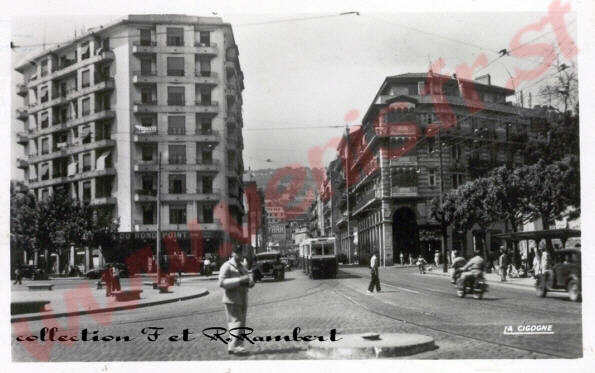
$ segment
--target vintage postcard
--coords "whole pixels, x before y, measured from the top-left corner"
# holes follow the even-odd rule
[[[527,5],[475,8],[475,2],[458,2],[454,8],[433,8],[430,2],[403,9],[353,3],[315,8],[241,8],[234,3],[161,7],[135,2],[133,8],[98,9],[66,2],[51,11],[17,9],[8,21],[7,104],[10,155],[5,155],[10,189],[5,211],[10,240],[6,269],[10,360],[14,363],[175,362],[218,362],[218,370],[240,361],[308,361],[323,369],[352,360],[398,364],[398,360],[485,360],[550,361],[561,369],[579,369],[594,347],[583,338],[589,315],[583,308],[583,288],[589,287],[583,236],[592,226],[583,213],[585,162],[585,117],[591,109],[580,82],[591,74],[582,54],[590,37],[579,43],[580,10],[589,13],[591,6],[567,0],[546,0]]]

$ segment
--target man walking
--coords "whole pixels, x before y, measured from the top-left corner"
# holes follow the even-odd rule
[[[248,288],[254,287],[254,282],[248,271],[242,263],[244,258],[242,246],[238,245],[234,247],[231,258],[222,265],[219,272],[219,286],[224,289],[223,297],[228,323],[228,330],[241,327],[245,327],[248,298]],[[243,339],[231,337],[231,340],[228,345],[228,353],[241,355],[249,353],[243,347]]]
[[[403,252],[400,252],[400,260],[401,266],[404,266],[404,256]]]
[[[434,259],[434,263],[437,270],[439,267],[440,257],[440,253],[437,249],[435,252]]]
[[[371,278],[369,286],[367,292],[368,294],[372,294],[375,286],[377,292],[380,292],[381,290],[378,271],[379,267],[378,258],[376,252],[374,252],[372,257],[371,258],[370,262],[371,274]]]
[[[18,268],[16,268],[14,274],[15,272],[15,280],[14,284],[22,284],[22,274],[20,269]]]

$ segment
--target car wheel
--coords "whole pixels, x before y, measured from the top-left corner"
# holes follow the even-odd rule
[[[544,276],[539,276],[537,279],[535,287],[536,287],[536,294],[538,297],[542,297],[542,298],[546,296],[547,292]]]
[[[570,300],[574,302],[578,302],[580,300],[581,296],[579,288],[578,283],[577,281],[573,279],[573,280],[569,281],[567,288],[568,290]]]

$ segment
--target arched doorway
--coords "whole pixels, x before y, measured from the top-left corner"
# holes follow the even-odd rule
[[[393,257],[395,262],[399,262],[399,256],[402,251],[407,262],[412,255],[415,259],[419,253],[418,242],[418,227],[414,211],[408,207],[401,207],[394,212],[393,219]]]

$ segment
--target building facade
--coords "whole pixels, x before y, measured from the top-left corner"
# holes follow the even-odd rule
[[[107,209],[119,219],[121,233],[134,233],[149,245],[155,241],[157,224],[157,190],[160,183],[161,225],[164,234],[173,234],[180,249],[188,253],[199,248],[204,252],[217,252],[231,235],[224,227],[242,220],[242,176],[243,172],[242,105],[243,77],[231,26],[219,18],[175,15],[130,15],[124,19],[95,29],[84,35],[45,51],[15,67],[23,76],[23,82],[17,85],[17,92],[25,101],[17,110],[17,118],[24,123],[16,141],[24,146],[25,158],[18,160],[18,167],[23,169],[27,185],[40,199],[59,188],[65,188],[80,202]]]
[[[421,254],[430,260],[435,252],[441,249],[440,228],[430,215],[430,200],[439,195],[441,189],[447,191],[485,174],[490,169],[501,165],[518,166],[523,164],[522,147],[533,134],[539,118],[537,111],[512,105],[506,98],[514,95],[514,90],[492,85],[489,75],[474,81],[430,73],[411,73],[388,77],[383,82],[364,118],[361,126],[344,136],[338,148],[340,166],[329,167],[327,174],[336,179],[334,194],[338,196],[338,219],[335,225],[335,235],[341,252],[349,256],[349,241],[352,246],[351,255],[357,252],[359,258],[366,260],[374,250],[379,252],[382,264],[391,265],[401,252],[408,258]],[[500,244],[490,237],[504,228],[495,224],[488,232],[478,229],[468,232],[449,231],[448,251],[454,246],[469,255],[474,247],[486,248],[490,253]]]

